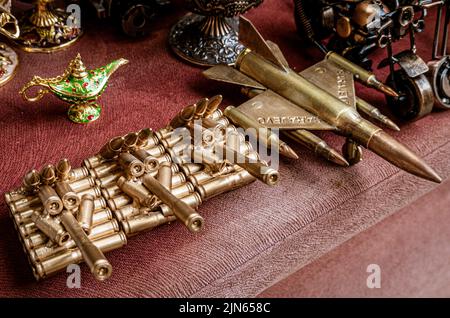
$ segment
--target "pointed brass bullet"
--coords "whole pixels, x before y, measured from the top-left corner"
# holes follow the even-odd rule
[[[139,131],[138,135],[138,139],[136,143],[136,147],[140,148],[146,146],[148,141],[150,137],[153,133],[153,130],[149,128],[146,128]]]
[[[124,137],[124,141],[122,149],[124,151],[128,151],[136,146],[137,142],[138,142],[139,134],[137,133],[129,133]]]
[[[184,126],[186,123],[190,122],[194,118],[196,110],[196,105],[194,104],[186,107],[177,114],[172,120],[169,124],[170,127],[174,129]]]
[[[194,119],[195,120],[199,119],[203,117],[207,109],[209,103],[209,99],[208,98],[204,98],[202,99],[196,103],[196,107],[193,120]]]
[[[105,159],[111,159],[118,155],[120,153],[125,141],[123,137],[119,136],[112,139],[106,144],[103,146],[99,152],[99,155]]]
[[[381,113],[379,109],[373,106],[367,102],[362,99],[358,98],[356,98],[356,105],[357,109],[371,118],[380,122],[389,128],[396,131],[400,131],[400,128],[392,121],[386,116]]]
[[[44,167],[41,172],[41,179],[44,184],[48,185],[53,183],[56,179],[56,174],[55,169],[53,165],[48,165]]]
[[[33,169],[26,174],[23,180],[23,184],[26,190],[32,192],[36,191],[41,181],[41,178],[38,172],[39,171],[37,171]]]
[[[63,159],[59,161],[56,167],[57,176],[60,181],[68,181],[70,177],[70,173],[71,167],[70,162],[67,160],[69,159]]]
[[[222,95],[217,95],[209,99],[206,111],[205,110],[204,117],[206,118],[211,116],[218,108],[222,102],[223,98]]]

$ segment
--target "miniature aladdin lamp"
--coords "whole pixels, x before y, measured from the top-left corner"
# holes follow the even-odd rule
[[[8,46],[5,44],[0,42],[0,86],[6,84],[14,75],[19,62],[17,54]],[[10,13],[11,1],[9,0],[0,0],[0,34],[12,39],[19,37],[20,33],[17,19]]]
[[[92,70],[87,70],[82,61],[79,53],[76,58],[72,60],[63,75],[52,78],[46,79],[36,76],[21,89],[20,93],[25,100],[32,102],[38,101],[47,93],[52,93],[60,99],[71,104],[68,111],[68,115],[70,120],[76,123],[84,124],[92,122],[98,119],[101,113],[102,109],[97,100],[102,94],[106,88],[110,77],[119,67],[128,63],[128,60],[122,58],[112,62],[105,66]],[[40,86],[44,88],[39,90],[34,98],[26,95],[27,90],[36,86]]]

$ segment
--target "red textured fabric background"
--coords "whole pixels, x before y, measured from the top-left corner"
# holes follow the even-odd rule
[[[166,226],[130,239],[128,245],[107,255],[115,270],[111,279],[102,283],[95,281],[86,266],[82,266],[82,289],[70,290],[66,287],[66,275],[62,273],[42,282],[35,283],[2,199],[0,205],[0,296],[19,297],[103,297],[266,296],[367,295],[367,291],[358,284],[365,285],[365,268],[355,267],[381,255],[387,268],[394,268],[405,256],[404,249],[409,247],[415,260],[422,259],[421,248],[428,251],[429,271],[416,270],[421,278],[418,282],[405,277],[386,294],[395,294],[396,288],[403,288],[405,295],[419,295],[414,292],[424,280],[430,286],[440,286],[434,268],[448,259],[448,243],[440,242],[432,248],[423,241],[432,234],[443,239],[449,218],[448,203],[448,181],[439,186],[404,173],[372,153],[366,152],[363,163],[347,169],[336,167],[295,146],[301,157],[299,161],[282,160],[280,171],[282,179],[278,187],[271,189],[259,182],[204,203],[199,209],[206,221],[205,232],[193,236],[181,224]],[[182,62],[171,53],[167,43],[167,31],[185,12],[180,1],[174,1],[174,10],[157,21],[152,36],[136,41],[122,36],[113,26],[95,21],[85,21],[86,33],[79,43],[65,51],[51,55],[19,53],[21,62],[17,76],[6,86],[0,88],[0,158],[1,166],[0,193],[10,190],[19,185],[24,174],[31,168],[40,169],[45,163],[55,163],[62,157],[68,158],[74,166],[79,166],[83,159],[93,154],[111,137],[146,127],[159,128],[169,121],[182,107],[203,97],[222,93],[225,98],[224,105],[238,105],[244,101],[237,88],[210,82],[202,77],[200,69]],[[101,101],[105,107],[101,120],[87,126],[78,126],[66,120],[66,106],[51,95],[34,104],[24,103],[17,92],[34,75],[52,77],[61,73],[77,52],[81,53],[86,66],[94,68],[122,56],[131,62],[115,74]],[[247,14],[266,38],[278,43],[293,68],[299,70],[321,59],[319,52],[302,44],[296,33],[293,16],[293,5],[290,0],[266,0],[261,6]],[[450,174],[449,155],[450,113],[436,112],[422,120],[402,126],[402,132],[392,134],[424,157],[445,180]],[[430,55],[432,34],[431,29],[419,36],[419,52],[427,59]],[[360,96],[383,109],[384,98],[379,94],[358,86]],[[344,140],[330,134],[322,134],[332,146],[339,148]],[[334,271],[346,272],[347,281],[325,274]],[[450,281],[448,270],[443,265],[439,276]],[[384,219],[382,223],[349,241],[352,237]],[[439,290],[440,295],[450,295],[448,284]],[[353,282],[342,292],[342,283]],[[430,217],[422,220],[424,209]],[[367,249],[354,249],[359,246],[367,244]],[[385,218],[400,210],[393,218]]]

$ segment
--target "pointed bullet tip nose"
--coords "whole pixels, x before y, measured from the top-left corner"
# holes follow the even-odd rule
[[[442,179],[437,173],[433,171],[432,175],[431,173],[430,176],[430,181],[432,181],[436,183],[442,183],[443,180]]]

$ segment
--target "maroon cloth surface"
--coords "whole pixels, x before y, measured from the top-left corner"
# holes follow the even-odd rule
[[[0,209],[0,296],[65,297],[120,297],[141,296],[145,297],[198,296],[255,296],[384,218],[411,204],[439,186],[406,174],[367,150],[362,164],[346,169],[336,167],[295,146],[301,157],[299,161],[282,160],[280,169],[281,181],[279,186],[270,188],[259,182],[213,199],[203,204],[199,209],[206,221],[205,231],[197,235],[190,234],[182,225],[174,224],[131,238],[125,248],[106,254],[114,268],[112,278],[102,283],[95,281],[86,266],[82,265],[82,288],[70,290],[66,286],[66,275],[62,273],[39,283],[34,281],[2,199]],[[54,55],[20,53],[21,64],[17,75],[7,86],[0,88],[1,173],[0,186],[1,193],[19,186],[23,175],[31,168],[40,169],[45,163],[54,163],[66,156],[74,166],[80,166],[83,159],[93,154],[111,137],[146,127],[161,128],[184,106],[204,97],[222,93],[225,98],[224,105],[238,105],[244,101],[237,88],[211,82],[202,77],[200,69],[182,62],[171,53],[167,43],[168,30],[185,12],[178,8],[160,19],[150,37],[137,41],[126,38],[110,25],[88,23],[85,36],[73,47]],[[119,57],[126,57],[131,62],[115,73],[101,101],[105,108],[100,120],[87,126],[74,125],[66,119],[66,105],[49,95],[37,103],[31,104],[22,101],[17,92],[34,75],[50,77],[60,74],[79,51],[87,67],[97,67]],[[305,47],[296,34],[291,1],[266,0],[260,7],[247,14],[265,37],[279,44],[293,68],[299,71],[322,58],[316,49]],[[392,134],[418,153],[446,179],[450,173],[449,156],[450,114],[443,112],[436,112],[422,120],[402,126],[402,132]],[[358,86],[359,95],[382,108],[385,103],[382,95]],[[432,32],[419,36],[419,52],[429,58]],[[336,148],[341,148],[343,139],[324,132],[323,137]],[[447,196],[447,191],[441,191],[437,199]],[[384,70],[378,73],[382,78],[386,74]]]

